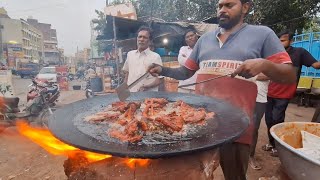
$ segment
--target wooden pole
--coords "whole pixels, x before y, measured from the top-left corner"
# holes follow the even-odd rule
[[[117,76],[117,83],[119,87],[120,84],[120,76],[119,61],[118,54],[117,39],[116,26],[115,22],[115,18],[113,15],[113,26],[114,38],[114,42],[115,56],[116,60]]]

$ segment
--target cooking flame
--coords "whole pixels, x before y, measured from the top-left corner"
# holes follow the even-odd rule
[[[26,122],[22,121],[18,121],[17,126],[19,133],[25,136],[35,143],[37,144],[53,155],[63,155],[69,157],[76,157],[79,153],[83,154],[90,163],[103,160],[105,159],[112,158],[112,156],[110,155],[101,154],[85,151],[79,149],[64,143],[53,136],[51,132],[47,129],[40,128],[34,127],[29,126]],[[144,167],[148,165],[149,161],[148,159],[125,159],[125,163],[131,168],[134,169],[136,165],[138,165]]]

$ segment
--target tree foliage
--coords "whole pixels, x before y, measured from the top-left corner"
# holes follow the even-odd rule
[[[206,18],[211,17],[215,15],[215,4],[216,0],[171,0],[141,0],[134,2],[134,4],[137,10],[138,17],[141,19],[161,19],[168,22],[179,21],[200,21]]]
[[[320,10],[320,0],[253,0],[254,4],[252,22],[268,26],[277,32],[285,28],[295,31],[296,30],[301,33],[304,28],[309,28],[310,23]]]

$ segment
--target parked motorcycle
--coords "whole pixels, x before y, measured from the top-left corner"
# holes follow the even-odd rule
[[[32,84],[28,93],[26,107],[21,111],[18,106],[20,98],[16,97],[1,97],[0,102],[0,132],[6,128],[12,126],[14,126],[17,120],[24,120],[30,123],[34,123],[34,124],[46,127],[48,126],[48,117],[53,114],[53,110],[52,106],[54,106],[56,100],[59,95],[59,90],[55,88],[51,88],[50,86],[46,87],[41,85],[33,79]]]
[[[75,75],[73,74],[68,74],[68,79],[69,81],[73,81],[75,79]]]
[[[60,95],[60,93],[58,85],[54,82],[50,82],[46,80],[44,81],[38,81],[38,83],[35,79],[31,82],[33,83],[29,85],[29,91],[27,95],[27,102],[28,102],[38,96],[39,96],[39,92],[43,91],[43,89],[46,93],[44,95],[46,99],[50,106],[51,107],[55,106],[58,99]]]
[[[95,96],[94,92],[92,91],[91,86],[90,80],[89,78],[86,82],[86,86],[85,91],[86,98],[91,98]]]

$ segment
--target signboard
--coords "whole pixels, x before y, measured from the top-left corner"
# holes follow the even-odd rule
[[[109,15],[119,17],[135,20],[137,20],[137,16],[136,11],[132,3],[127,3],[123,4],[113,5],[105,7],[104,12],[105,15]]]
[[[59,85],[59,89],[61,90],[65,90],[65,91],[69,90],[68,77],[67,79],[68,73],[68,67],[66,66],[62,66],[60,67],[56,67],[57,78],[57,82]]]
[[[5,44],[4,58],[7,59],[8,63],[8,67],[14,67],[16,66],[16,62],[18,59],[22,59],[24,58],[24,54],[22,49],[22,45],[20,44]]]

